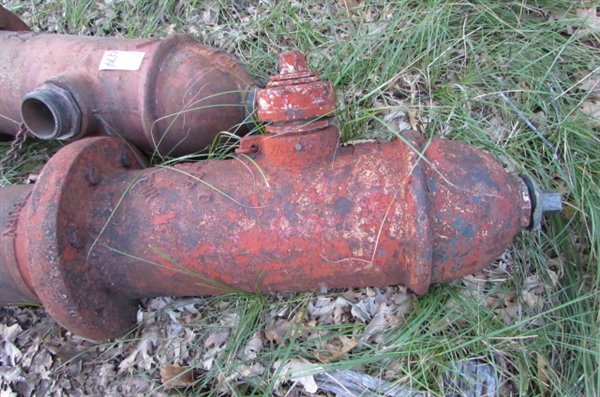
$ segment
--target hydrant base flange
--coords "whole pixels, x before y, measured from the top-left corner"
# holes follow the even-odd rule
[[[33,285],[38,296],[49,313],[62,325],[73,333],[83,335],[91,339],[106,339],[120,336],[133,325],[138,306],[137,300],[128,299],[106,284],[95,268],[87,265],[91,259],[88,254],[96,236],[90,236],[86,225],[90,199],[97,188],[125,171],[144,168],[142,157],[125,142],[118,139],[89,138],[68,145],[45,166],[29,199],[25,214],[29,227],[24,228],[25,222],[20,222],[18,232],[28,237],[20,240],[25,246],[16,248],[27,252]],[[104,208],[109,212],[116,208]]]

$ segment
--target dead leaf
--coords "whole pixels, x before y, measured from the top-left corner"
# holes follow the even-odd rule
[[[274,319],[267,324],[265,328],[264,333],[266,339],[277,344],[281,344],[288,336],[291,326],[291,322],[287,320],[283,319]]]
[[[600,31],[600,17],[595,7],[590,8],[578,8],[576,11],[576,17],[581,19],[581,23],[571,23],[572,19],[572,16],[558,12],[550,12],[548,15],[548,19],[552,21],[562,21],[566,24],[567,32],[570,36],[577,32],[577,36],[585,36]]]
[[[319,372],[324,372],[323,367],[313,364],[302,358],[292,358],[284,364],[279,359],[273,366],[274,371],[279,374],[279,376],[282,380],[286,380],[288,379],[299,383],[303,385],[306,392],[311,393],[317,393],[318,387],[313,376],[308,374]],[[279,380],[281,381],[275,382],[274,389],[283,381]]]
[[[584,21],[583,25],[584,27],[582,34],[592,33],[600,31],[600,17],[597,13],[595,6],[594,8],[581,8],[577,9],[576,13],[577,17],[582,18]]]
[[[359,5],[357,1],[355,0],[340,0],[336,2],[336,8],[338,11],[347,15],[347,17],[350,17],[356,13],[356,9]]]
[[[379,289],[367,288],[365,289],[366,297],[363,295],[358,295],[359,301],[351,308],[351,314],[363,322],[369,322],[372,317],[376,315],[379,311],[379,307],[381,303],[387,300],[384,294],[383,295]]]
[[[325,349],[324,351],[315,353],[315,358],[324,363],[332,362],[344,356],[348,352],[355,348],[359,343],[359,342],[354,339],[342,335],[332,340],[327,342],[324,347]]]
[[[324,316],[331,315],[335,307],[335,303],[332,298],[319,297],[313,301],[309,302],[307,310],[309,319],[317,319]]]
[[[220,328],[216,331],[211,333],[204,342],[204,347],[206,348],[215,347],[219,347],[227,341],[230,333],[229,329]]]
[[[419,113],[417,109],[413,109],[409,111],[409,116],[410,124],[413,130],[418,131],[419,131]]]
[[[223,347],[212,347],[202,356],[203,360],[201,364],[201,368],[206,371],[210,371],[213,365],[215,357],[223,350]]]
[[[219,321],[223,327],[234,328],[238,326],[239,324],[240,319],[238,314],[236,313],[226,313]]]
[[[194,382],[194,378],[193,371],[188,367],[184,367],[177,365],[166,365],[160,369],[161,382],[166,390],[177,388],[187,387]]]
[[[154,357],[153,352],[158,340],[157,330],[151,329],[144,330],[136,347],[126,358],[122,360],[118,367],[119,369],[118,374],[120,374],[124,371],[134,367],[148,371],[154,364]]]
[[[388,125],[392,132],[396,133],[400,133],[406,130],[410,130],[415,123],[412,122],[416,120],[416,110],[410,110],[408,117],[405,111],[393,108],[384,116],[384,120]]]
[[[584,75],[578,75],[577,77],[579,81],[578,88],[582,89],[588,93],[588,98],[599,99],[600,97],[600,70],[596,68],[596,70],[588,74]]]
[[[253,360],[257,358],[259,353],[262,351],[264,341],[261,332],[257,331],[253,335],[251,339],[248,342],[244,349],[243,356],[243,360]]]
[[[499,300],[506,306],[504,308],[500,308],[495,311],[501,318],[506,324],[512,324],[517,317],[521,311],[521,309],[518,304],[517,295],[515,291],[509,291],[504,294]]]
[[[226,394],[230,389],[231,391],[231,386],[224,386],[233,382],[247,379],[254,378],[261,376],[264,372],[265,368],[262,364],[255,362],[250,365],[244,364],[236,367],[233,372],[224,379],[222,390]]]
[[[272,342],[280,344],[286,339],[294,336],[296,332],[298,332],[299,328],[304,318],[305,312],[299,310],[291,320],[281,319],[274,319],[270,321],[267,324],[264,331],[265,338]]]
[[[343,297],[338,297],[335,302],[335,305],[333,314],[333,318],[334,324],[340,324],[346,322],[348,316],[349,318],[348,309],[350,306],[349,302]]]
[[[393,307],[389,306],[386,304],[381,304],[378,311],[366,327],[365,327],[361,341],[365,342],[372,338],[377,344],[383,336],[385,331],[399,324],[400,320],[397,315],[393,311]]]

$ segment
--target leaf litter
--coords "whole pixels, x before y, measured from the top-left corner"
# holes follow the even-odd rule
[[[193,387],[202,374],[211,370],[214,362],[229,344],[235,344],[232,331],[238,324],[239,318],[236,313],[226,313],[217,322],[218,326],[202,326],[202,299],[155,298],[147,301],[138,311],[139,327],[129,338],[109,343],[98,343],[73,336],[59,327],[41,309],[7,308],[0,310],[1,356],[0,375],[4,396],[37,395],[44,390],[53,390],[54,395],[132,395],[165,396],[175,389]],[[413,310],[414,295],[404,287],[350,289],[334,295],[317,295],[306,304],[306,310],[290,314],[275,307],[273,318],[252,334],[241,350],[240,364],[224,370],[219,387],[225,392],[232,389],[231,383],[274,376],[273,393],[282,396],[281,386],[299,387],[307,393],[317,393],[320,385],[326,385],[325,377],[315,379],[315,375],[329,373],[323,365],[340,361],[355,349],[379,344],[388,331],[401,327],[405,317]],[[518,311],[516,293],[508,293],[491,300],[482,293],[485,283],[507,282],[507,277],[499,277],[511,263],[498,261],[490,271],[466,277],[460,283],[470,287],[465,294],[473,296],[483,305],[492,307],[502,304],[499,314],[506,322],[514,321]],[[315,341],[308,357],[294,356],[269,364],[271,344],[283,347],[290,338]],[[543,295],[548,287],[534,274],[525,281],[527,295],[521,303],[533,307],[543,304]],[[362,324],[356,333],[342,335],[323,325]],[[39,332],[25,331],[19,324],[19,320],[31,323],[30,328]],[[38,333],[44,329],[55,330],[45,335]],[[318,337],[313,332],[314,328],[319,330]],[[189,318],[196,318],[198,322],[190,322]]]

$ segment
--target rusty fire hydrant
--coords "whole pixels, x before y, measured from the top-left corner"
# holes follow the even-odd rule
[[[254,94],[254,81],[240,61],[223,51],[200,44],[190,36],[178,34],[162,39],[127,39],[46,34],[23,31],[27,27],[17,16],[0,7],[0,134],[16,135],[22,121],[31,134],[40,139],[72,140],[91,135],[106,135],[120,137],[147,151],[156,151],[163,156],[178,156],[206,150],[222,130],[242,135],[248,132]]]
[[[441,139],[426,141],[414,131],[403,133],[403,138],[387,143],[364,143],[353,146],[338,146],[339,133],[330,116],[335,108],[333,87],[308,69],[302,52],[286,52],[280,58],[281,74],[272,78],[267,87],[257,93],[258,115],[269,134],[243,138],[234,160],[218,160],[145,169],[138,154],[120,139],[106,137],[83,139],[64,148],[48,162],[35,185],[2,189],[0,260],[2,289],[0,303],[42,303],[57,321],[72,332],[95,340],[122,336],[134,323],[139,298],[158,296],[190,296],[242,291],[308,290],[323,287],[354,287],[404,284],[420,295],[433,283],[449,281],[474,272],[497,258],[521,228],[538,227],[542,213],[560,209],[560,195],[550,191],[540,191],[530,180],[510,175],[490,155],[462,143]]]

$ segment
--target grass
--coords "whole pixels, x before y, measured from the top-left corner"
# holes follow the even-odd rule
[[[390,2],[341,0],[333,2],[291,1],[271,2],[179,1],[149,2],[64,0],[60,2],[4,2],[39,30],[63,33],[134,37],[163,36],[173,31],[192,34],[204,43],[223,48],[244,60],[255,79],[263,85],[276,70],[276,54],[287,49],[306,50],[311,66],[336,85],[339,104],[337,121],[345,141],[368,137],[390,139],[395,136],[393,112],[401,112],[406,121],[430,137],[439,136],[464,141],[491,153],[512,171],[530,173],[544,186],[562,191],[567,210],[547,220],[541,231],[520,234],[508,252],[511,260],[499,261],[493,269],[507,265],[507,273],[486,273],[481,294],[467,281],[433,287],[428,295],[417,298],[401,324],[381,332],[379,337],[347,352],[338,360],[320,364],[327,368],[353,368],[377,377],[392,377],[398,383],[438,395],[443,393],[442,375],[463,359],[475,358],[494,366],[504,395],[599,396],[600,390],[600,134],[597,124],[579,109],[593,95],[579,83],[588,75],[598,83],[600,72],[600,33],[586,28],[575,7],[599,7],[598,2],[545,1],[400,1]],[[207,350],[201,342],[222,325],[223,316],[235,315],[238,323],[212,365],[185,394],[209,395],[223,385],[231,395],[264,395],[274,388],[283,395],[286,391],[273,367],[277,361],[300,356],[313,363],[324,342],[340,336],[359,338],[367,326],[353,318],[339,324],[307,326],[305,319],[294,321],[321,293],[288,294],[280,302],[277,295],[230,295],[199,300],[204,315],[200,321],[190,324],[197,336],[190,349]],[[4,173],[3,185],[17,182],[40,166],[57,145],[33,142],[27,144],[20,163]],[[239,361],[249,340],[276,318],[289,321],[289,335],[278,343],[268,342],[254,360]],[[241,366],[259,362],[267,370],[252,377],[227,378]],[[517,312],[506,320],[501,317],[503,297],[514,292]],[[532,277],[542,281],[533,294],[541,297],[539,306],[529,304]],[[498,303],[490,306],[481,302],[497,299]],[[156,367],[146,375],[156,378]],[[340,294],[328,293],[333,300]]]

